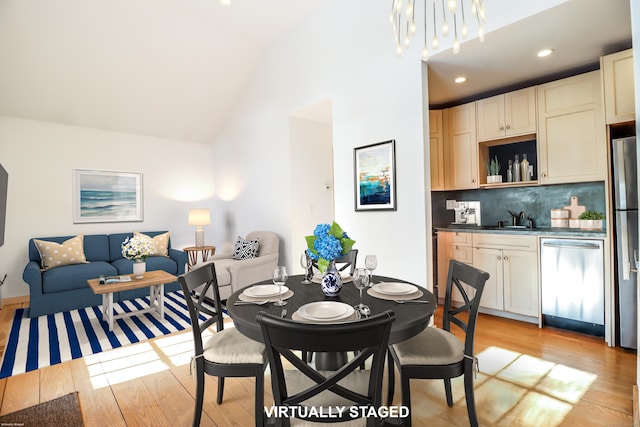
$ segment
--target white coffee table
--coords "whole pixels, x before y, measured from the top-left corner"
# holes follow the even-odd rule
[[[164,284],[176,281],[176,277],[162,270],[144,272],[143,279],[137,279],[131,274],[132,281],[108,284],[100,284],[98,278],[86,280],[95,295],[102,295],[102,319],[108,322],[110,331],[113,331],[114,320],[155,311],[160,316],[160,320],[164,318]],[[148,308],[120,314],[115,314],[113,307],[113,293],[143,288],[149,286],[150,294],[150,303]]]

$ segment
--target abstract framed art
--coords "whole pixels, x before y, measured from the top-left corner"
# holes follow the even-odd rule
[[[73,169],[73,223],[123,222],[143,221],[142,173],[119,172]]]
[[[397,210],[396,197],[395,139],[365,146],[354,148],[355,207],[355,211],[388,210]]]

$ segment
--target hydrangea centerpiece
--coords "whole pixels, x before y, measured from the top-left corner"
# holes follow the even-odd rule
[[[350,252],[355,241],[349,238],[346,232],[334,221],[331,225],[327,224],[318,224],[315,228],[313,235],[305,238],[308,246],[307,253],[312,259],[317,261],[318,267],[322,273],[325,271],[332,261],[346,255]]]
[[[141,235],[136,235],[132,237],[127,237],[121,246],[123,257],[133,260],[136,262],[144,262],[148,256],[156,252],[156,247],[153,240]]]

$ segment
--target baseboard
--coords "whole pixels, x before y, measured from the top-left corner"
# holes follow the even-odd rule
[[[26,295],[25,296],[21,296],[8,298],[3,298],[0,307],[3,307],[7,305],[19,305],[22,307],[28,307],[29,305],[29,297],[30,296]]]
[[[636,426],[640,425],[640,419],[638,393],[638,386],[634,384],[633,389],[633,425]]]

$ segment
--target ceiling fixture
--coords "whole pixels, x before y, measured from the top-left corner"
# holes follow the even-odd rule
[[[539,57],[545,57],[551,55],[554,51],[554,49],[546,48],[541,50],[537,53],[538,58]]]
[[[466,77],[462,76],[455,78],[454,82],[460,84],[466,82]]]
[[[231,0],[219,0],[221,5],[227,6],[231,4]]]
[[[422,53],[422,60],[427,61],[429,57],[429,50],[427,40],[428,32],[431,38],[431,47],[433,51],[437,50],[440,42],[439,37],[448,37],[452,25],[454,37],[453,48],[454,55],[460,51],[460,39],[465,40],[468,34],[467,20],[476,20],[478,27],[478,35],[480,42],[484,41],[484,31],[482,25],[485,21],[484,6],[483,0],[424,0],[418,3],[423,3],[422,15],[424,19],[424,43]],[[408,49],[411,37],[417,32],[415,0],[392,0],[392,7],[390,15],[390,22],[393,28],[397,54],[401,57],[403,49]],[[427,31],[428,24],[432,24],[432,31]]]

